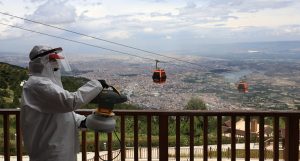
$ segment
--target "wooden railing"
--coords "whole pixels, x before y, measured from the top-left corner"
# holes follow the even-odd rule
[[[265,138],[264,133],[265,117],[273,118],[273,161],[279,161],[279,140],[280,136],[279,129],[279,119],[283,118],[285,123],[284,142],[284,160],[291,161],[299,160],[299,125],[300,111],[172,111],[150,110],[115,110],[116,117],[120,117],[120,129],[118,129],[121,135],[120,138],[120,156],[118,160],[125,161],[126,159],[126,153],[125,140],[126,136],[125,125],[125,117],[133,117],[134,126],[132,127],[134,132],[133,145],[133,158],[135,161],[139,160],[139,131],[138,122],[140,117],[147,117],[147,157],[148,161],[154,159],[152,155],[152,128],[151,124],[153,117],[158,117],[159,123],[159,136],[158,157],[160,161],[167,161],[169,157],[168,135],[169,117],[175,117],[176,131],[175,160],[180,161],[180,147],[181,149],[180,140],[180,127],[181,117],[189,117],[189,160],[194,161],[195,155],[194,151],[195,143],[195,130],[203,130],[203,134],[200,139],[203,139],[203,160],[207,161],[209,156],[208,141],[209,141],[208,132],[208,117],[217,117],[217,150],[216,160],[221,161],[222,159],[222,117],[226,116],[231,118],[231,136],[230,157],[232,161],[235,161],[237,156],[236,141],[236,117],[244,117],[245,123],[245,133],[244,137],[245,141],[244,157],[246,161],[250,161],[250,119],[253,117],[259,117],[259,155],[258,160],[263,161],[265,158]],[[0,109],[0,114],[3,118],[3,144],[4,152],[4,161],[10,161],[10,144],[9,137],[10,129],[9,125],[10,115],[16,116],[16,153],[18,161],[22,161],[22,139],[20,133],[20,111],[16,109]],[[82,161],[86,161],[87,160],[86,137],[86,133],[84,130],[81,135],[82,157]],[[112,141],[112,134],[107,134],[107,160],[112,160],[113,156]],[[99,137],[98,133],[95,133],[94,138],[94,151],[96,152],[93,161],[99,161]],[[203,129],[194,129],[195,120],[196,116],[202,118],[203,124]],[[78,110],[77,113],[86,115],[91,114],[92,110]]]

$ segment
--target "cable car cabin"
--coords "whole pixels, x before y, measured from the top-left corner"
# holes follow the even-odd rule
[[[248,84],[245,82],[241,82],[237,85],[239,86],[237,87],[239,92],[248,93]]]
[[[164,83],[166,80],[166,74],[164,70],[165,69],[158,69],[154,71],[153,74],[152,78],[154,83]]]

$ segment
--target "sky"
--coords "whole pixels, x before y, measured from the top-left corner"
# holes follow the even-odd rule
[[[250,42],[277,41],[295,41],[300,40],[300,0],[125,0],[31,0],[0,0],[0,12],[3,12],[48,24],[111,41],[159,53],[170,53],[180,51],[189,51],[196,50],[200,47],[206,44],[216,44]],[[23,53],[28,53],[34,45],[62,46],[68,53],[79,53],[106,52],[105,50],[33,33],[13,28],[3,25],[4,24],[14,25],[40,32],[62,37],[99,46],[124,51],[128,50],[100,41],[73,34],[63,31],[32,23],[19,19],[0,14],[0,51]]]

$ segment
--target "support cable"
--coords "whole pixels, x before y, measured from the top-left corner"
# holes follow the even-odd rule
[[[85,45],[93,47],[98,48],[105,50],[123,54],[136,57],[143,59],[152,60],[150,61],[155,61],[155,59],[144,57],[134,54],[132,54],[125,52],[120,51],[108,48],[103,47],[96,45],[91,44],[83,42],[70,39],[59,36],[49,34],[37,31],[32,30],[30,29],[26,29],[22,27],[13,25],[5,24],[0,22],[1,25],[4,25],[9,26],[15,28],[16,28],[27,31],[43,35],[56,38],[72,42]]]
[[[135,47],[130,46],[115,42],[100,38],[96,37],[81,33],[74,31],[59,27],[55,26],[40,22],[17,16],[8,13],[2,12],[0,10],[0,14],[16,18],[24,20],[30,22],[42,25],[53,28],[61,30],[75,34],[86,37],[102,41],[116,45],[132,49],[144,52],[150,54],[160,56],[171,59],[182,62],[197,66],[202,67],[202,66],[196,63],[195,63],[188,61],[173,57],[164,55],[163,54],[159,54],[154,52],[142,49]]]
[[[138,54],[133,54],[126,52],[121,51],[108,48],[103,47],[98,45],[91,44],[84,42],[79,41],[70,39],[64,37],[53,35],[46,33],[41,32],[32,30],[31,29],[27,29],[19,26],[6,24],[0,22],[1,25],[8,26],[14,28],[16,28],[30,32],[31,32],[47,36],[72,42],[85,45],[92,47],[93,47],[109,51],[117,53],[131,56],[136,57],[142,59],[153,61],[155,61],[158,59],[154,59],[137,55]],[[166,63],[178,66],[185,67],[190,69],[199,70],[198,68],[194,68],[185,66],[186,65],[181,65],[165,61],[161,61],[162,63]]]

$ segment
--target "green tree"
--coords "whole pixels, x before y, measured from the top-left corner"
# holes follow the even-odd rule
[[[0,97],[9,97],[10,96],[9,92],[5,89],[0,89]]]
[[[193,97],[188,101],[188,102],[186,106],[186,109],[189,110],[206,110],[207,108],[205,103],[201,98]]]
[[[5,89],[8,87],[7,84],[3,78],[0,78],[0,88]]]
[[[192,97],[188,102],[186,106],[185,107],[186,110],[206,110],[207,108],[205,103],[201,98],[197,97]],[[194,117],[194,120],[195,136],[200,136],[202,134],[203,128],[203,117]],[[181,125],[182,131],[184,134],[189,135],[189,119],[187,118],[183,118],[182,121]],[[214,119],[209,117],[209,122],[213,121]],[[212,128],[211,128],[209,129],[214,129]],[[200,129],[202,130],[199,130]]]

